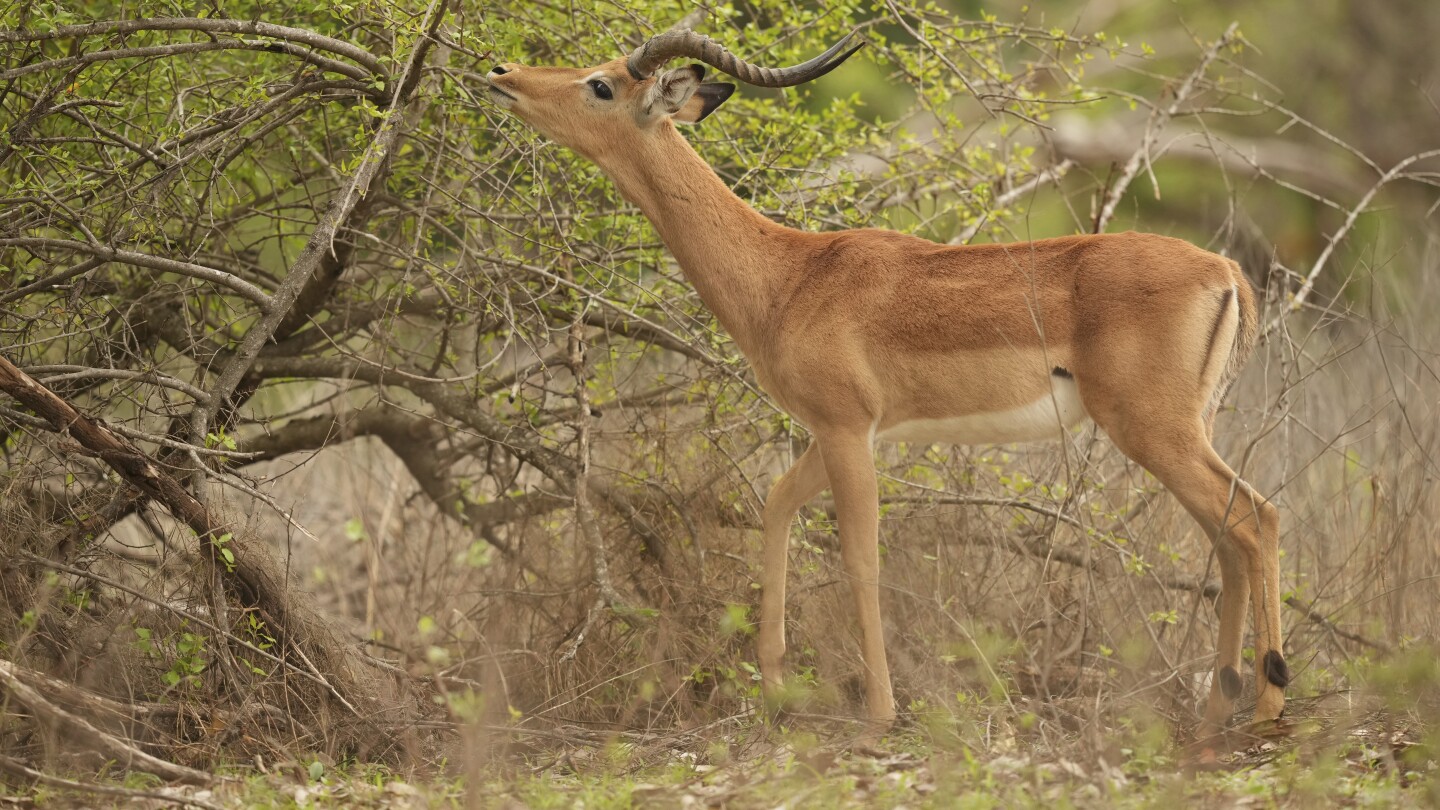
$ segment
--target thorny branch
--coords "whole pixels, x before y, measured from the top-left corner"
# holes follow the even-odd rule
[[[390,106],[350,181],[336,198],[311,235],[304,250],[293,264],[285,280],[274,293],[272,305],[263,318],[250,329],[211,388],[211,405],[195,408],[190,417],[190,444],[202,445],[219,405],[230,398],[257,357],[262,346],[269,342],[326,256],[332,254],[336,237],[397,145],[404,132],[404,107],[420,78],[421,68],[435,41],[433,36],[445,13],[435,14],[437,0],[427,9],[424,29],[427,35],[418,40],[397,82]]]

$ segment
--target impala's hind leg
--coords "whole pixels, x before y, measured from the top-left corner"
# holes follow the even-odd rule
[[[757,649],[763,689],[772,700],[777,699],[784,679],[782,661],[786,646],[784,631],[789,530],[799,509],[823,490],[827,482],[824,465],[817,444],[812,442],[786,473],[776,482],[766,500],[763,513],[762,587]]]
[[[1219,539],[1214,546],[1221,576],[1222,588],[1219,601],[1219,613],[1220,623],[1217,660],[1200,735],[1204,738],[1221,731],[1229,722],[1234,710],[1234,705],[1243,688],[1240,666],[1244,642],[1244,629],[1250,589],[1246,557],[1227,536]]]
[[[1232,471],[1210,446],[1203,421],[1190,417],[1170,421],[1148,413],[1145,418],[1123,418],[1114,413],[1097,415],[1097,419],[1124,452],[1157,477],[1215,541],[1222,582],[1219,650],[1202,733],[1217,731],[1230,718],[1242,683],[1239,673],[1247,595],[1255,616],[1257,721],[1278,720],[1284,709],[1283,690],[1290,678],[1281,647],[1277,510]]]

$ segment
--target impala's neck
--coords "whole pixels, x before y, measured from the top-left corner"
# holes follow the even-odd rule
[[[773,292],[784,283],[784,268],[794,265],[781,256],[788,243],[782,236],[787,229],[763,216],[734,194],[667,120],[650,130],[646,135],[597,161],[626,198],[638,206],[652,223],[711,312],[753,362],[765,331],[768,311],[775,297]]]

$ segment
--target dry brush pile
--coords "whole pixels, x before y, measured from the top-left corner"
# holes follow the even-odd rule
[[[602,63],[671,20],[669,11],[476,10],[441,1],[391,9],[335,3],[233,4],[205,18],[137,17],[101,2],[70,19],[51,6],[6,11],[0,43],[0,431],[0,634],[1,768],[91,768],[106,759],[175,780],[205,781],[218,763],[313,756],[413,766],[473,746],[509,738],[503,728],[708,734],[744,727],[759,700],[752,646],[761,502],[770,482],[808,441],[765,397],[642,219],[590,165],[530,135],[474,94],[491,62]],[[1413,315],[1440,302],[1435,234],[1423,226],[1434,197],[1434,154],[1417,151],[1382,164],[1286,107],[1246,67],[1245,36],[1234,28],[1154,58],[1142,47],[1027,22],[963,21],[889,2],[861,21],[763,2],[706,23],[738,51],[794,63],[857,21],[871,43],[865,63],[803,91],[747,92],[689,135],[736,192],[773,217],[800,227],[892,226],[942,241],[1017,239],[1130,227],[1173,233],[1240,259],[1266,300],[1264,344],[1217,422],[1220,452],[1282,508],[1287,646],[1303,696],[1354,688],[1359,665],[1435,639],[1437,395],[1436,328]],[[1115,734],[1191,729],[1213,648],[1216,576],[1205,539],[1170,497],[1090,428],[1055,447],[887,447],[881,451],[887,639],[907,720],[943,740],[984,748],[999,738],[1104,751]],[[806,509],[792,549],[791,647],[802,723],[855,715],[859,664],[828,503]],[[1316,239],[1294,246],[1271,236],[1295,210],[1313,218]],[[863,102],[874,91],[906,94],[901,114],[885,116]]]

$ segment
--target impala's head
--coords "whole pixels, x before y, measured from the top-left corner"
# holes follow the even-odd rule
[[[712,40],[687,29],[669,30],[652,38],[625,57],[591,68],[529,67],[513,63],[497,65],[487,77],[491,98],[548,137],[595,160],[611,149],[625,148],[633,137],[669,120],[695,124],[713,112],[736,89],[732,83],[703,83],[706,68],[699,63],[668,70],[664,65],[679,58],[696,59],[746,83],[767,88],[798,85],[828,73],[864,45],[849,46],[853,33],[819,56],[799,65],[781,69],[758,66],[740,59]]]

